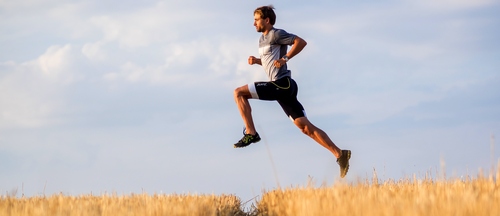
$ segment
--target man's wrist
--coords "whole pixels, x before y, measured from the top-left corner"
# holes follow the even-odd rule
[[[284,60],[286,61],[284,62],[288,62],[289,61],[289,57],[286,55],[285,55],[281,58]]]

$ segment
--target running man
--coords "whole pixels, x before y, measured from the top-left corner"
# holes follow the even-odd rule
[[[305,40],[293,34],[288,33],[284,30],[274,28],[276,18],[273,5],[258,7],[254,12],[254,25],[257,31],[262,33],[259,42],[259,50],[260,58],[250,56],[247,62],[251,65],[257,64],[262,66],[267,74],[270,80],[269,82],[256,82],[236,88],[234,92],[234,97],[239,110],[245,125],[244,136],[233,146],[236,148],[241,148],[260,141],[260,137],[255,128],[251,113],[251,108],[249,103],[249,99],[269,100],[275,100],[280,104],[286,114],[301,131],[334,154],[340,167],[340,175],[343,179],[347,172],[349,167],[349,161],[351,154],[351,150],[342,150],[333,143],[326,133],[312,124],[306,116],[305,110],[301,104],[297,99],[298,88],[297,84],[291,77],[291,71],[287,69],[287,62],[299,53],[307,44]],[[287,53],[287,45],[293,46]]]

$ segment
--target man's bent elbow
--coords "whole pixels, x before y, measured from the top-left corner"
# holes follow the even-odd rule
[[[296,47],[299,47],[304,48],[307,44],[307,42],[303,39],[297,36],[295,40],[294,39],[294,44],[298,46]]]

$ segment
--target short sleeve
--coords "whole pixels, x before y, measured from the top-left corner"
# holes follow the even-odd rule
[[[280,29],[277,29],[275,32],[274,36],[275,41],[277,44],[286,45],[292,45],[296,36],[297,35],[291,34],[289,33],[284,30]]]

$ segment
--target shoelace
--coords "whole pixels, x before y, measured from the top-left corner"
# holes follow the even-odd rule
[[[246,143],[250,142],[253,138],[253,135],[247,134],[245,134],[245,135],[242,139],[243,142]]]

